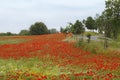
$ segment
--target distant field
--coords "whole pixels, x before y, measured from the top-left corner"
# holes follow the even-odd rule
[[[3,44],[1,45],[6,44],[15,44],[20,43],[26,41],[23,39],[9,39],[5,40],[0,40],[0,45]]]
[[[63,40],[65,40],[65,36],[62,34],[51,34],[51,35],[31,36],[26,36],[6,37],[0,37],[0,80],[120,80],[120,57],[118,56],[112,56],[112,53],[109,53],[109,55],[98,54],[94,54],[76,47],[74,42],[68,42]],[[99,50],[99,46],[97,49]]]

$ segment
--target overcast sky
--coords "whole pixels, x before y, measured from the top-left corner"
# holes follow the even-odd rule
[[[99,14],[104,10],[105,6],[105,0],[0,0],[0,32],[9,32],[18,33],[23,29],[29,29],[30,25],[35,23],[36,22],[44,22],[47,26],[49,28],[56,28],[58,31],[61,26],[64,27],[66,26],[68,22],[70,22],[74,23],[77,19],[82,20],[82,19],[86,19],[86,17],[90,16],[95,17],[96,13],[100,13]]]

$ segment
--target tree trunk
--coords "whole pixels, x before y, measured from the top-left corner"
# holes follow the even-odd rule
[[[107,49],[108,47],[108,41],[106,37],[105,36],[104,45],[104,49]]]
[[[105,36],[104,43],[104,49],[107,49],[108,47],[108,40],[107,42],[108,33],[110,33],[110,29],[109,31],[108,27],[109,29],[108,24],[107,22],[105,25],[105,29],[104,38]]]

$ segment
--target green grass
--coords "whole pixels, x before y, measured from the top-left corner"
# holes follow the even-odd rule
[[[4,40],[0,40],[0,45],[7,44],[15,44],[27,41],[24,39],[6,39]]]
[[[120,50],[120,41],[110,40],[108,40],[108,48],[105,49],[104,46],[104,40],[94,41],[91,40],[89,44],[87,41],[87,40],[82,41],[84,42],[78,41],[76,42],[75,46],[79,47],[84,50],[87,51],[89,51],[94,54],[109,54],[113,51],[115,51]]]
[[[2,72],[6,72],[6,73],[19,70],[26,71],[30,70],[28,71],[31,73],[43,73],[47,75],[52,75],[50,74],[54,75],[52,74],[56,75],[57,75],[57,74],[59,70],[57,64],[56,66],[51,63],[53,62],[49,61],[49,63],[48,63],[44,61],[44,64],[43,61],[40,60],[36,58],[25,59],[24,57],[24,59],[16,60],[12,59],[6,60],[0,60],[0,65],[3,65],[1,66],[0,67],[0,71]],[[45,71],[49,70],[48,71],[48,72]]]
[[[92,41],[89,43],[88,44],[86,40],[82,41],[84,42],[78,41],[75,46],[79,47],[86,51],[89,51],[94,54],[102,53],[106,53],[107,52],[104,48],[104,44],[102,40],[101,42],[96,41]]]
[[[91,36],[95,36],[99,35],[99,33],[90,31],[86,31],[84,34],[84,35],[91,34]]]
[[[57,64],[61,62],[61,59],[60,62],[56,63],[55,59],[53,58],[48,57],[50,56],[46,56],[46,58],[40,58],[42,59],[34,58],[28,58],[30,59],[24,58],[19,59],[21,60],[8,59],[6,60],[0,59],[0,80],[5,80],[9,77],[11,77],[7,75],[11,74],[9,75],[14,76],[18,74],[16,73],[20,73],[19,76],[20,80],[26,79],[27,80],[29,78],[34,79],[34,76],[30,76],[26,77],[26,74],[30,74],[41,75],[45,75],[49,77],[49,78],[55,76],[56,76],[57,79],[57,76],[59,80],[59,75],[64,74],[71,74],[73,73],[69,70],[75,70],[76,72],[83,71],[83,69],[80,69],[80,67],[68,65],[69,66],[59,66],[59,64]],[[6,77],[1,77],[1,76],[5,76]],[[47,80],[49,80],[48,78]]]
[[[57,76],[61,74],[69,74],[73,73],[71,72],[67,69],[73,70],[77,72],[85,72],[84,70],[88,67],[84,67],[83,69],[78,68],[80,67],[68,65],[64,67],[65,66],[59,66],[59,64],[55,63],[56,62],[52,60],[52,59],[48,57],[46,58],[41,59],[35,58],[28,58],[30,59],[24,58],[19,59],[21,60],[8,59],[6,60],[0,59],[0,66],[1,64],[0,69],[0,74],[8,74],[6,73],[11,72],[19,70],[24,71],[24,72],[27,71],[30,73],[40,73],[45,75],[49,75],[50,76],[55,75]],[[60,63],[59,61],[58,63]]]

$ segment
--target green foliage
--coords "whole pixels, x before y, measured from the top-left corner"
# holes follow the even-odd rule
[[[82,42],[78,41],[76,44],[76,46],[82,48],[83,50],[88,51],[94,54],[97,54],[108,53],[108,51],[104,49],[103,44],[103,42],[91,41],[92,42],[88,44],[88,42],[86,41]]]
[[[63,33],[64,29],[65,28],[60,27],[60,32]]]
[[[108,44],[111,45],[113,49],[120,49],[120,39],[118,38],[117,40],[113,40]]]
[[[120,7],[119,3],[120,5],[120,0],[109,0],[105,1],[106,6],[104,11],[103,11],[102,15],[97,18],[96,21],[97,22],[97,26],[100,26],[99,29],[100,32],[104,31],[106,37],[108,37],[116,39],[118,38],[118,35],[120,31]]]
[[[91,38],[91,34],[88,34],[86,35],[88,39],[88,43],[90,43]]]
[[[62,33],[66,33],[64,34],[70,33],[70,28],[71,27],[67,26],[64,28],[61,27],[60,32]]]
[[[85,30],[83,26],[82,21],[81,23],[78,19],[71,27],[71,32],[74,34],[81,34],[85,32]]]
[[[9,32],[5,32],[7,33],[0,33],[0,36],[16,36],[17,34]]]
[[[84,47],[85,43],[79,40],[78,42],[77,40],[76,46],[79,47]]]
[[[46,26],[43,22],[36,22],[35,24],[31,25],[30,29],[30,33],[31,35],[35,35],[48,34],[48,30]]]
[[[86,35],[91,34],[92,36],[96,36],[101,35],[99,33],[90,31],[87,31],[83,34]]]
[[[52,34],[58,33],[58,31],[54,28],[50,29],[49,28],[49,33]]]
[[[90,16],[90,18],[89,16],[85,22],[85,26],[88,27],[86,28],[92,30],[97,29],[97,28],[95,24],[95,20]]]
[[[21,30],[19,34],[20,35],[24,36],[25,35],[30,35],[30,32],[27,30]]]
[[[9,36],[13,34],[11,32],[7,32],[7,33],[5,34]]]
[[[61,26],[60,31],[60,32],[64,34],[65,36],[66,37],[68,33],[72,32],[70,30],[70,26],[65,26],[67,27],[63,28]]]
[[[98,14],[95,20],[95,23],[99,33],[102,34],[103,34],[105,28],[104,27],[105,24],[104,20],[104,16],[102,14],[101,16],[99,15]]]
[[[114,40],[107,38],[106,37],[108,44],[109,47],[107,48],[108,49],[104,48],[104,43],[105,45],[104,40],[106,38],[101,38],[97,41],[90,40],[92,41],[88,44],[87,41],[87,39],[83,41],[77,41],[75,45],[76,47],[80,47],[82,49],[86,51],[89,51],[94,54],[102,54],[109,55],[110,51],[116,51],[120,49],[120,40]],[[114,53],[113,55],[115,56]]]

